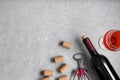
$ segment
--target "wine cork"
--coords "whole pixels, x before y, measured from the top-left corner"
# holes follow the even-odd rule
[[[62,76],[61,76],[57,79],[60,80],[69,80],[69,77],[66,75]]]
[[[62,74],[63,73],[68,69],[68,65],[67,64],[63,64],[60,68],[59,70]]]
[[[51,77],[46,77],[42,79],[40,80],[51,80]]]
[[[83,39],[87,38],[87,36],[85,35],[83,35],[82,38]]]
[[[45,70],[44,72],[44,76],[53,76],[54,72],[55,71],[49,70]]]
[[[56,56],[54,60],[55,62],[56,63],[63,62],[64,61],[64,57],[62,56],[57,56],[57,58]]]
[[[64,41],[62,45],[64,45],[62,46],[69,49],[72,48],[72,44],[66,41]]]

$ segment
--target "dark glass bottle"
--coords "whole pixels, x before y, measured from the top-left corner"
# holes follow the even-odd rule
[[[105,56],[98,54],[98,53],[91,42],[89,38],[85,36],[82,37],[83,41],[83,42],[88,50],[92,57],[92,62],[95,69],[98,75],[101,80],[120,80],[119,76],[117,74],[113,68],[109,61]]]

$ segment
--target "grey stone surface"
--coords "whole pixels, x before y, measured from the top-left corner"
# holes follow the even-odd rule
[[[120,55],[120,51],[116,52],[106,51],[101,50],[98,44],[98,41],[101,36],[107,31],[111,29],[120,29],[120,1],[118,0],[0,0],[0,80],[36,80],[43,77],[40,73],[42,71],[46,69],[50,69],[55,71],[55,73],[53,77],[52,76],[52,80],[54,80],[61,75],[64,75],[57,71],[58,67],[63,63],[56,64],[51,61],[52,58],[59,55],[63,55],[65,58],[64,64],[65,63],[69,64],[69,69],[64,74],[71,76],[72,69],[73,70],[77,68],[77,66],[76,62],[72,59],[73,54],[81,52],[84,53],[85,59],[86,64],[89,70],[92,80],[98,80],[97,76],[93,69],[90,68],[90,56],[86,49],[81,41],[81,36],[84,34],[88,35],[92,41],[99,53],[104,55],[108,58],[118,74],[120,77],[120,61],[119,59]],[[59,42],[63,41],[64,40],[68,41],[72,43],[74,47],[73,48],[69,50],[64,48],[59,45]]]

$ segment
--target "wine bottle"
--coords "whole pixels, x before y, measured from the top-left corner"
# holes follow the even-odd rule
[[[88,50],[92,57],[91,61],[93,65],[93,66],[95,69],[95,70],[97,73],[100,79],[101,80],[120,80],[119,76],[117,74],[109,61],[105,56],[98,53],[94,47],[90,40],[87,36],[83,36],[83,38],[82,36],[83,42]]]

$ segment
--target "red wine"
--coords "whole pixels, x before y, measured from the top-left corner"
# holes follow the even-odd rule
[[[103,55],[99,54],[96,50],[88,37],[84,36],[82,37],[83,41],[83,42],[88,50],[92,57],[91,63],[92,62],[95,69],[98,75],[101,80],[120,80],[119,76],[117,74],[112,66],[107,58]]]
[[[103,38],[103,43],[106,48],[112,51],[115,51],[120,50],[120,30],[111,30],[107,32],[106,32]]]

